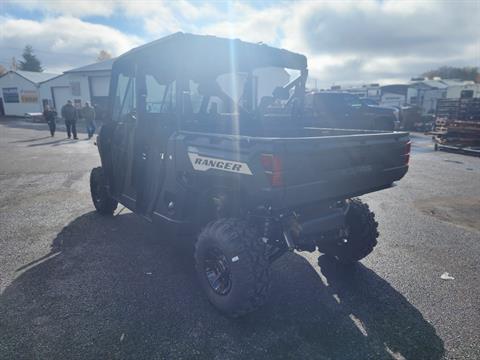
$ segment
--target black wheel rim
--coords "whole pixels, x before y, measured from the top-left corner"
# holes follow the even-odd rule
[[[217,249],[210,249],[207,253],[205,257],[204,264],[204,271],[209,284],[213,291],[218,294],[223,296],[226,295],[230,292],[232,283],[230,270],[227,259],[221,251]]]

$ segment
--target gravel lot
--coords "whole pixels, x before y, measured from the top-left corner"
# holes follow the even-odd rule
[[[32,124],[17,120],[1,120],[0,130],[0,359],[383,359],[480,359],[480,216],[480,158],[434,151],[429,138],[422,135],[413,135],[414,146],[410,172],[396,187],[363,197],[377,214],[381,235],[375,252],[351,270],[342,269],[314,253],[287,254],[274,265],[271,299],[262,310],[239,320],[225,319],[208,303],[197,284],[191,260],[170,244],[167,236],[125,209],[112,218],[101,217],[93,211],[88,188],[89,170],[100,163],[96,147],[81,133],[79,141],[67,140],[61,126],[55,138],[50,138],[45,124]],[[455,279],[446,281],[439,277],[446,271]]]

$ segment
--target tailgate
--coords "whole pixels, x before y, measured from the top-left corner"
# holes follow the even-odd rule
[[[283,183],[285,187],[285,198],[287,205],[312,202],[330,199],[341,199],[359,195],[387,187],[393,182],[404,176],[408,168],[409,136],[408,133],[377,133],[369,134],[317,137],[290,139],[284,142],[284,153],[282,157]]]

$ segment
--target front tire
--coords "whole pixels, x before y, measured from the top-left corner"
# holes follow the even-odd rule
[[[362,259],[371,253],[376,245],[379,234],[377,229],[379,224],[375,221],[375,215],[369,208],[367,204],[358,199],[351,199],[349,209],[346,215],[346,221],[348,232],[347,237],[336,242],[322,251],[326,255],[335,259],[344,264],[351,264]]]
[[[219,310],[226,315],[232,317],[240,317],[255,310],[266,302],[270,286],[270,272],[266,246],[261,240],[254,228],[245,221],[234,218],[216,220],[208,224],[202,231],[195,246],[195,265],[201,286],[205,292],[210,302]]]
[[[92,200],[96,209],[100,214],[105,215],[112,215],[117,207],[118,202],[110,197],[107,189],[107,185],[105,175],[101,167],[97,167],[92,169],[90,177],[90,187]]]

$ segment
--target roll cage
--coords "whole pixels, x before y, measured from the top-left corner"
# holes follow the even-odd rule
[[[215,97],[225,104],[227,113],[242,119],[246,118],[252,120],[274,108],[279,112],[282,107],[293,107],[298,110],[303,105],[306,79],[308,74],[306,57],[286,50],[274,48],[263,44],[256,44],[230,39],[181,33],[176,33],[132,50],[116,59],[112,68],[112,78],[110,91],[109,118],[114,116],[115,101],[121,100],[120,108],[124,108],[123,103],[126,99],[119,99],[115,96],[118,85],[119,74],[130,77],[129,84],[133,85],[134,78],[138,78],[138,74],[152,74],[160,82],[172,86],[168,81],[175,81],[176,93],[169,98],[176,103],[176,114],[185,117],[188,107],[186,95],[190,94],[192,81],[198,85],[198,92],[202,97],[197,117],[208,112],[215,112],[217,106],[209,105],[211,98]],[[257,100],[253,73],[257,68],[276,67],[296,70],[300,74],[286,85],[275,88],[271,95]],[[242,74],[245,78],[242,95],[239,99],[234,99],[220,88],[216,81],[219,76],[229,73]],[[165,91],[160,105],[160,112],[165,110],[168,91]],[[141,97],[138,97],[136,106],[145,105]],[[281,102],[282,106],[274,105]]]

